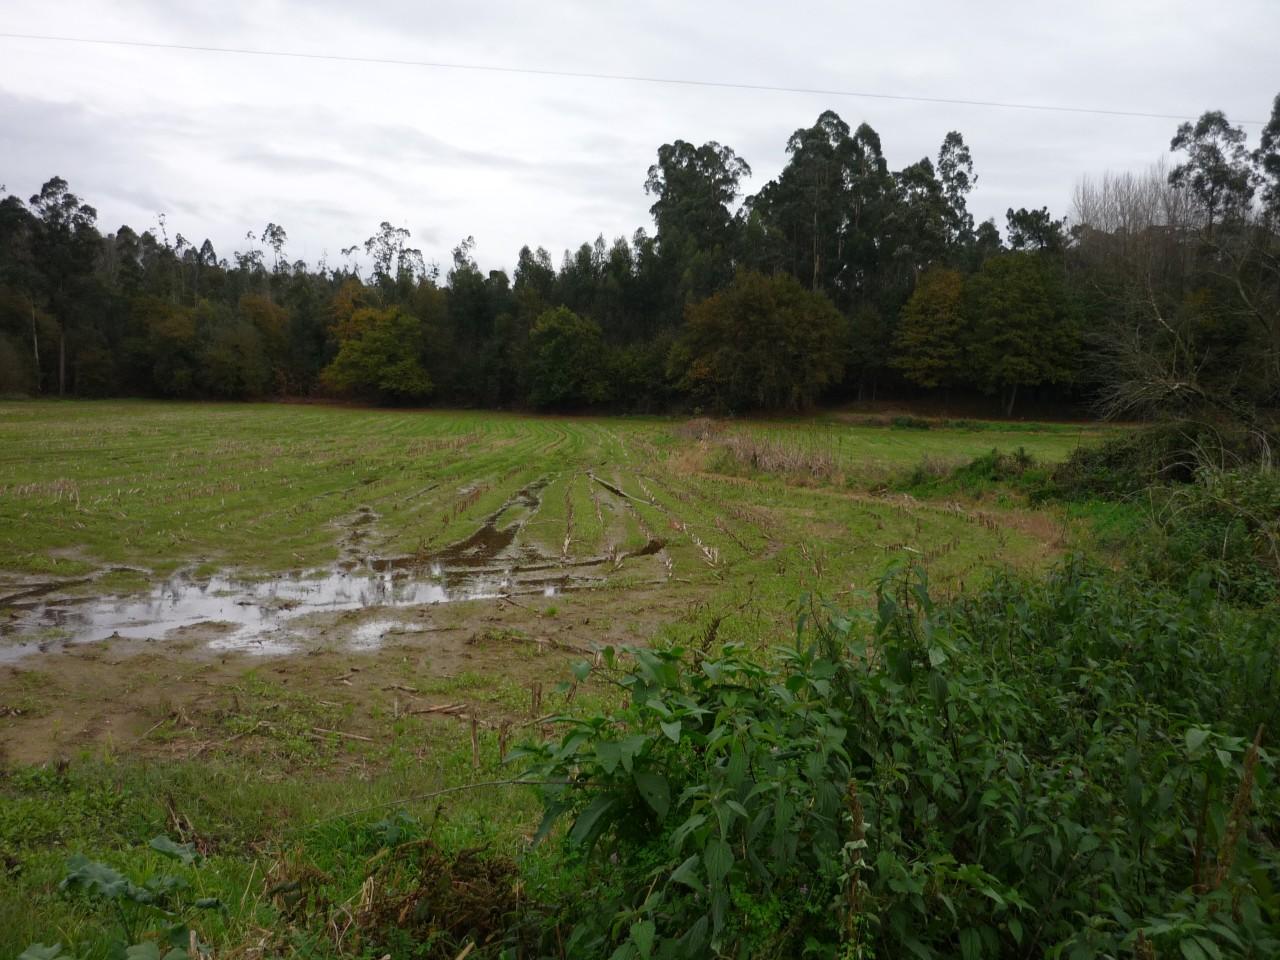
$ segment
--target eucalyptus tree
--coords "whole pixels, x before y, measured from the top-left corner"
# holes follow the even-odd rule
[[[55,176],[43,185],[40,192],[30,198],[29,204],[35,219],[33,250],[50,310],[58,325],[58,351],[57,372],[58,392],[60,396],[66,393],[68,335],[76,317],[78,302],[92,274],[99,249],[100,237],[96,228],[97,211],[71,191],[66,180]]]
[[[650,210],[656,226],[656,247],[666,276],[668,297],[676,304],[676,316],[686,299],[702,297],[730,280],[738,252],[738,225],[731,208],[740,195],[740,182],[751,175],[751,166],[730,147],[711,140],[699,146],[681,139],[658,148],[657,162],[649,167],[644,187],[647,194],[655,198]]]
[[[682,139],[659,147],[656,163],[648,168],[644,191],[655,198],[650,210],[655,222],[659,242],[682,247],[691,238],[702,248],[727,245],[732,227],[731,207],[739,195],[739,186],[742,179],[751,175],[750,165],[729,147],[711,140],[697,147]]]
[[[36,219],[18,196],[6,195],[0,201],[0,293],[5,293],[0,319],[4,323],[0,333],[8,333],[15,343],[30,337],[30,365],[17,358],[18,348],[12,344],[0,346],[9,357],[5,363],[4,390],[17,392],[20,388],[33,387],[38,393],[41,385],[41,365],[40,350],[42,319],[48,323],[37,303],[43,283],[36,259],[35,242]]]
[[[1259,146],[1252,155],[1257,177],[1262,187],[1261,196],[1265,212],[1272,221],[1280,223],[1280,93],[1273,100],[1271,115],[1261,134]]]
[[[1170,185],[1188,188],[1199,203],[1206,219],[1206,234],[1212,237],[1216,220],[1245,216],[1254,190],[1249,154],[1245,145],[1245,134],[1241,126],[1232,126],[1222,111],[1207,111],[1193,124],[1189,121],[1180,125],[1169,146],[1172,151],[1185,153],[1185,159],[1169,172]]]
[[[899,269],[899,282],[911,287],[925,269],[943,259],[948,252],[952,213],[943,184],[938,177],[932,162],[926,157],[895,172],[896,203],[887,238]]]
[[[937,174],[947,203],[946,218],[949,243],[957,245],[967,244],[973,240],[974,220],[967,208],[967,196],[977,184],[977,178],[969,149],[959,131],[951,131],[946,134],[937,156]]]
[[[813,126],[796,130],[786,143],[787,162],[778,177],[764,186],[749,202],[752,215],[759,218],[758,234],[765,250],[755,258],[758,265],[771,269],[784,269],[810,289],[834,295],[844,256],[845,229],[853,204],[850,194],[851,172],[855,166],[856,152],[848,124],[831,110],[822,112]]]

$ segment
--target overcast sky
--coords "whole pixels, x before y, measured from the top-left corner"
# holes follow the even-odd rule
[[[659,144],[679,138],[730,144],[754,169],[743,189],[752,194],[780,171],[787,136],[830,107],[853,127],[865,120],[880,133],[891,168],[934,155],[947,130],[959,129],[970,146],[980,181],[969,203],[979,220],[1022,205],[1066,213],[1073,184],[1083,172],[1146,166],[1166,149],[1177,122],[808,95],[0,39],[0,182],[25,199],[56,173],[98,209],[104,232],[126,223],[141,231],[165,213],[169,230],[196,242],[208,236],[225,258],[271,220],[287,228],[290,258],[340,260],[339,249],[368,237],[382,219],[409,228],[427,258],[445,266],[458,239],[474,234],[478,261],[484,268],[511,267],[521,244],[546,246],[558,264],[562,251],[603,234],[607,240],[651,224],[642,182]],[[1224,109],[1232,120],[1265,120],[1280,85],[1280,3],[1275,0],[1114,0],[949,2],[550,2],[433,3],[426,0],[222,0],[216,3],[177,0],[5,0],[1,31],[667,77],[1195,115],[1205,109]]]

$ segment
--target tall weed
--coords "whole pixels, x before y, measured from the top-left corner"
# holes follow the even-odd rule
[[[1114,956],[1152,948],[1162,957],[1273,956],[1280,947],[1280,862],[1271,826],[1280,814],[1273,759],[1254,737],[1280,720],[1280,621],[1274,613],[1243,612],[1219,603],[1207,582],[1186,595],[1159,592],[1074,562],[1043,582],[1004,578],[971,598],[936,606],[919,570],[886,579],[870,612],[807,607],[794,643],[765,664],[741,646],[632,651],[632,661],[609,657],[600,671],[627,695],[623,709],[571,719],[563,739],[525,752],[534,777],[568,783],[544,789],[544,834],[561,817],[569,824],[562,842],[581,884],[562,921],[570,932],[553,950],[558,956],[624,958],[731,956],[893,957]]]

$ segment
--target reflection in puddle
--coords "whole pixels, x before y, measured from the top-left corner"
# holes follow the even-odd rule
[[[171,631],[203,625],[221,633],[208,643],[210,649],[279,654],[293,652],[299,646],[288,630],[292,621],[309,614],[487,599],[516,594],[554,595],[562,590],[589,585],[601,579],[577,575],[556,577],[552,583],[543,577],[524,578],[516,568],[452,579],[443,569],[430,579],[416,579],[401,572],[331,572],[318,576],[281,578],[257,583],[218,575],[202,582],[174,576],[145,596],[40,600],[18,607],[16,622],[0,628],[0,635],[21,636],[42,633],[54,640],[0,646],[0,663],[66,644],[98,641],[113,637],[128,639],[161,638]],[[403,626],[396,621],[379,621],[354,627],[352,646],[375,647],[385,632]]]
[[[469,538],[426,557],[361,557],[349,536],[340,563],[334,569],[258,581],[220,575],[197,581],[179,573],[141,596],[70,598],[51,589],[32,588],[3,598],[9,619],[0,625],[0,664],[73,644],[94,642],[115,637],[138,640],[162,638],[171,633],[199,627],[198,636],[211,650],[287,654],[304,645],[306,624],[296,622],[307,615],[485,599],[516,595],[553,597],[563,592],[602,583],[626,556],[650,556],[664,549],[664,541],[654,540],[630,554],[568,559],[551,557],[517,538],[529,518],[538,512],[543,481],[524,488],[492,515]],[[355,626],[346,640],[353,648],[377,648],[388,632],[413,632],[405,623],[383,619]],[[362,532],[377,516],[364,507],[350,524]]]

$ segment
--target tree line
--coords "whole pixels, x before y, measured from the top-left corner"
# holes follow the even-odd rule
[[[478,269],[470,237],[458,244],[446,269],[426,261],[407,230],[385,221],[337,265],[289,260],[287,230],[271,222],[228,259],[167,229],[100,231],[95,210],[57,176],[27,201],[6,193],[0,201],[0,394],[244,399],[293,396],[342,396],[385,403],[648,411],[696,408],[720,412],[803,409],[819,401],[956,391],[991,395],[1011,415],[1028,392],[1059,401],[1095,400],[1106,414],[1143,415],[1191,406],[1251,416],[1280,402],[1280,95],[1255,147],[1217,110],[1177,127],[1170,158],[1147,171],[1080,181],[1070,216],[1055,217],[1047,208],[1008,210],[1003,230],[992,220],[976,224],[966,202],[978,175],[961,133],[947,132],[936,155],[891,171],[876,132],[865,123],[853,129],[832,110],[788,138],[783,171],[753,195],[742,195],[751,167],[727,145],[678,141],[661,146],[644,182],[654,228],[568,250],[557,267],[546,249],[521,248],[513,272]]]

